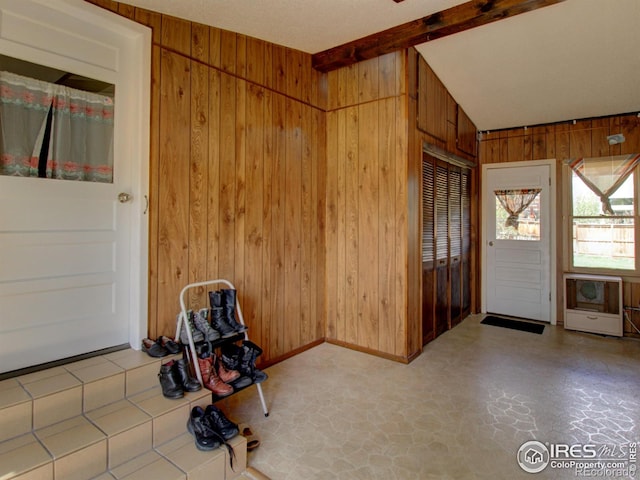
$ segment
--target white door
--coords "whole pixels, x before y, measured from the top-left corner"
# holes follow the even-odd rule
[[[149,32],[146,28],[80,0],[0,0],[0,54],[110,83],[115,85],[114,180],[111,184],[47,179],[0,176],[0,373],[124,344],[139,347],[139,340],[146,332],[146,256],[144,197],[147,193],[148,139]],[[131,195],[130,201],[120,202],[117,196],[122,192]]]
[[[485,308],[487,312],[544,321],[551,321],[551,247],[550,194],[550,165],[486,168],[483,185],[483,210],[485,221],[485,265],[483,279],[483,290],[485,294]],[[532,202],[518,215],[518,206],[522,207],[528,201]]]

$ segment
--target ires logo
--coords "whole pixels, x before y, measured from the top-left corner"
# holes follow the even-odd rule
[[[542,471],[551,463],[554,468],[562,466],[557,460],[593,459],[597,458],[598,454],[597,446],[592,444],[563,444],[543,443],[535,440],[526,442],[519,449],[517,455],[517,460],[519,465],[525,472],[532,473],[538,473]]]
[[[592,444],[577,444],[573,445],[561,444],[547,444],[551,459],[595,459],[598,455],[597,446]]]

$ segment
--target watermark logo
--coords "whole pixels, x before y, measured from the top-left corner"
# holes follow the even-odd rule
[[[517,461],[522,470],[528,473],[539,473],[547,468],[569,470],[579,477],[630,478],[636,478],[637,473],[637,442],[615,445],[575,444],[552,443],[533,440],[524,443],[517,452]]]
[[[517,455],[517,460],[519,465],[525,472],[532,473],[538,473],[545,469],[548,465],[550,460],[550,456],[548,448],[543,443],[534,440],[526,442],[519,448]]]

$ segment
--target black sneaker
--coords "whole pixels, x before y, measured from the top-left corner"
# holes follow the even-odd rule
[[[237,435],[239,432],[238,425],[232,422],[223,414],[221,410],[214,405],[208,405],[204,413],[210,420],[210,424],[225,440],[229,440]]]
[[[224,440],[215,430],[212,426],[210,418],[200,406],[194,406],[191,411],[190,417],[187,423],[187,429],[195,438],[195,444],[197,448],[202,451],[208,451],[213,450],[221,446]]]

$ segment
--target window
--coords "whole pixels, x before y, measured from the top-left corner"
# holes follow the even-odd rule
[[[589,269],[627,271],[634,274],[637,269],[636,260],[638,256],[636,243],[637,229],[640,224],[636,207],[639,154],[592,158],[574,159],[567,161],[569,168],[571,198],[570,211],[570,259],[572,269]]]

